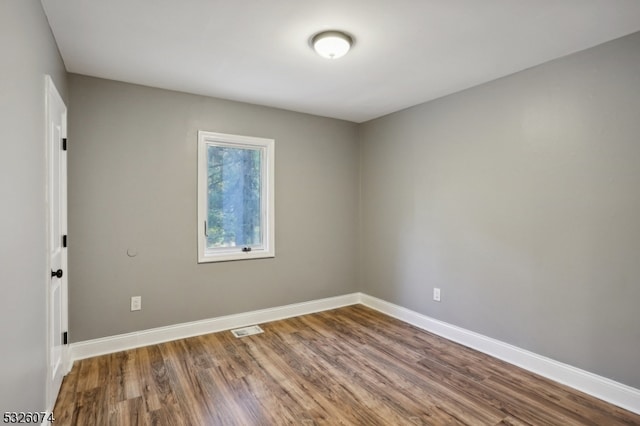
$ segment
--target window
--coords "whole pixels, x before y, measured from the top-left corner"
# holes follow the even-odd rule
[[[275,257],[274,235],[274,140],[268,139],[199,131],[198,139],[198,263],[271,257]]]

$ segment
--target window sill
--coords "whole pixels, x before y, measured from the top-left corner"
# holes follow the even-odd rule
[[[198,263],[207,263],[224,262],[231,261],[250,260],[255,259],[274,258],[276,254],[270,251],[252,251],[250,252],[238,252],[219,254],[214,254],[206,256],[200,257],[199,256]]]

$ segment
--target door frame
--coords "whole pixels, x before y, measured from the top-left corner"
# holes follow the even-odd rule
[[[46,223],[46,262],[47,268],[46,275],[46,379],[45,400],[49,411],[53,411],[60,387],[60,382],[53,377],[52,361],[53,345],[54,339],[51,320],[52,314],[51,285],[52,275],[51,249],[52,245],[50,228],[52,205],[50,192],[51,188],[51,153],[53,149],[60,149],[60,200],[59,204],[60,224],[60,235],[67,235],[67,158],[66,151],[62,151],[61,142],[53,140],[52,129],[53,115],[62,105],[60,137],[67,139],[67,108],[52,79],[49,75],[45,75],[45,191],[46,203],[45,207]],[[67,332],[68,328],[68,266],[67,251],[64,247],[61,252],[61,268],[64,272],[60,279],[61,321],[61,331]],[[62,344],[60,366],[62,376],[66,375],[70,369],[68,345]]]

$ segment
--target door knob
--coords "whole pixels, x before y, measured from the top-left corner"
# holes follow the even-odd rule
[[[62,278],[63,274],[63,271],[60,269],[56,270],[58,271],[52,271],[51,273],[52,279],[53,277]]]

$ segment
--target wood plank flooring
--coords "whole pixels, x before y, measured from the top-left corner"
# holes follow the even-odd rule
[[[220,332],[78,361],[64,381],[54,411],[57,425],[374,425],[640,425],[639,416],[501,361],[421,330],[360,305],[263,324],[264,333],[237,339],[229,332]]]

